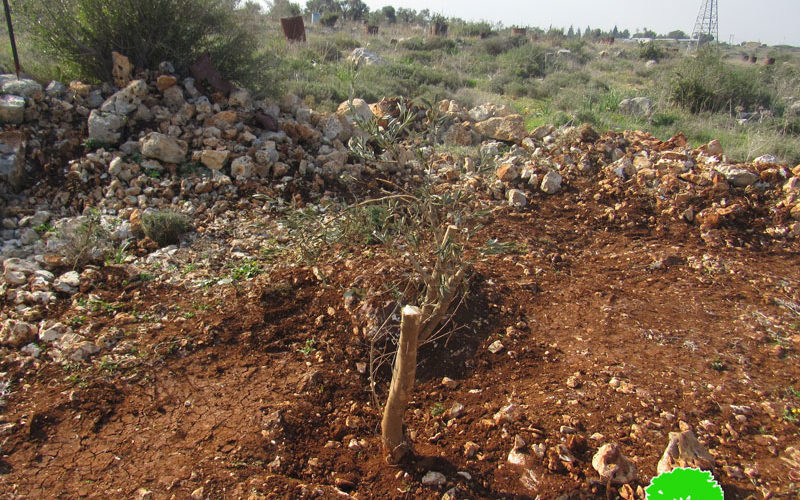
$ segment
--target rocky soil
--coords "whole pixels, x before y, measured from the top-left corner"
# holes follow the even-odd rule
[[[781,165],[768,155],[746,164],[730,161],[717,141],[693,148],[680,134],[665,142],[637,131],[599,133],[588,126],[526,130],[521,117],[505,107],[488,104],[468,110],[448,100],[427,109],[408,103],[412,125],[388,154],[374,145],[376,160],[360,160],[347,146],[349,138],[365,136],[356,122],[377,118],[386,130],[407,103],[397,98],[370,104],[355,98],[331,114],[311,110],[293,95],[277,103],[256,100],[243,88],[224,95],[173,74],[167,62],[156,71],[117,75],[114,87],[2,80],[0,155],[3,277],[0,286],[0,498],[261,498],[286,497],[428,498],[642,498],[652,476],[678,466],[710,469],[729,498],[794,498],[800,491],[800,166]],[[388,384],[391,344],[378,351],[371,337],[378,318],[396,326],[392,305],[412,270],[397,246],[317,237],[337,226],[347,207],[374,198],[408,195],[423,188],[440,195],[464,193],[473,214],[481,214],[463,251],[470,263],[469,288],[434,342],[423,346],[407,427],[415,455],[397,468],[386,465],[379,435],[380,407]],[[184,215],[191,226],[178,243],[163,246],[145,235],[142,219],[164,208]]]

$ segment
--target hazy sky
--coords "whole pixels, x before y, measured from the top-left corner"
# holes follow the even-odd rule
[[[550,0],[544,1],[516,0],[364,0],[372,10],[388,5],[419,10],[427,8],[431,11],[470,20],[500,21],[506,26],[517,25],[566,27],[572,25],[583,30],[587,26],[611,29],[616,24],[620,30],[627,28],[633,33],[637,28],[647,27],[659,33],[680,29],[688,33],[692,31],[702,0]],[[720,40],[729,41],[732,34],[734,43],[745,41],[759,41],[773,45],[780,44],[800,45],[800,0],[719,0]]]

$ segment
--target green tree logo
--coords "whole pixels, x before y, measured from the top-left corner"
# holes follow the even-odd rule
[[[676,468],[671,471],[663,473],[652,479],[651,483],[645,490],[647,500],[724,500],[723,491],[710,472],[698,469],[684,468]]]

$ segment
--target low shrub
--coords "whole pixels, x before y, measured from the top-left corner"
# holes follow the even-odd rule
[[[335,25],[339,18],[338,14],[330,12],[323,14],[320,18],[319,22],[324,26],[331,28]]]
[[[161,61],[171,61],[178,71],[185,74],[192,63],[205,53],[209,53],[214,64],[224,76],[257,90],[259,82],[263,82],[265,71],[274,64],[274,58],[266,52],[260,53],[256,34],[258,9],[254,10],[249,4],[240,9],[238,0],[58,0],[29,0],[20,6],[21,20],[37,39],[46,56],[58,61],[85,78],[100,81],[109,81],[112,68],[112,51],[117,51],[127,56],[136,68],[156,68]]]
[[[727,110],[731,112],[740,107],[744,109],[769,108],[773,105],[775,96],[773,91],[767,86],[757,68],[737,68],[722,61],[719,53],[713,49],[704,49],[699,52],[696,58],[688,58],[679,65],[671,82],[669,94],[670,100],[694,113],[706,111],[718,112]]]
[[[644,43],[640,42],[639,47],[639,58],[647,61],[652,60],[659,61],[664,58],[666,54],[664,50],[651,41]]]
[[[142,228],[146,236],[154,241],[161,246],[165,246],[178,243],[180,238],[189,229],[189,222],[187,217],[182,214],[169,210],[155,211],[157,212],[146,213],[141,216]]]

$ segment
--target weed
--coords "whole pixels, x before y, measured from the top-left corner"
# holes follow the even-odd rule
[[[54,227],[48,222],[44,222],[34,227],[34,230],[41,235],[55,231]]]
[[[238,266],[233,268],[229,276],[232,280],[248,280],[253,278],[263,272],[258,262],[249,259]]]
[[[142,227],[145,235],[161,246],[165,246],[178,243],[180,238],[189,228],[189,223],[188,219],[185,215],[169,210],[155,211],[157,212],[145,213],[142,217]]]
[[[712,361],[710,365],[713,370],[720,372],[725,370],[726,366],[724,362],[720,359],[715,359],[717,360]]]
[[[155,275],[151,273],[144,272],[140,272],[138,276],[138,280],[142,282],[147,282],[151,281],[155,279]]]
[[[116,247],[106,260],[106,264],[123,264],[129,255],[128,250],[130,246],[130,242],[126,240],[120,246]]]
[[[82,144],[85,149],[89,151],[95,151],[99,149],[108,149],[109,145],[97,139],[93,138],[87,138]]]
[[[68,322],[69,325],[74,328],[77,328],[84,325],[87,320],[86,316],[80,315],[82,316],[75,316],[69,319]]]
[[[118,370],[119,366],[119,362],[114,360],[109,356],[102,356],[101,362],[99,366],[101,370],[109,373],[113,373]]]
[[[786,421],[797,425],[800,421],[800,408],[788,408],[784,410],[783,417]]]
[[[308,338],[310,339],[306,339],[304,346],[298,349],[298,351],[307,356],[311,354],[316,351],[315,345],[317,341],[313,338]]]
[[[444,414],[446,410],[446,408],[444,404],[440,402],[436,402],[438,403],[434,403],[430,411],[431,416],[434,417],[438,417]]]
[[[74,269],[95,261],[103,261],[105,256],[109,253],[111,247],[108,230],[103,227],[99,210],[89,210],[86,214],[73,220],[58,232],[57,236],[63,243],[64,258]]]

